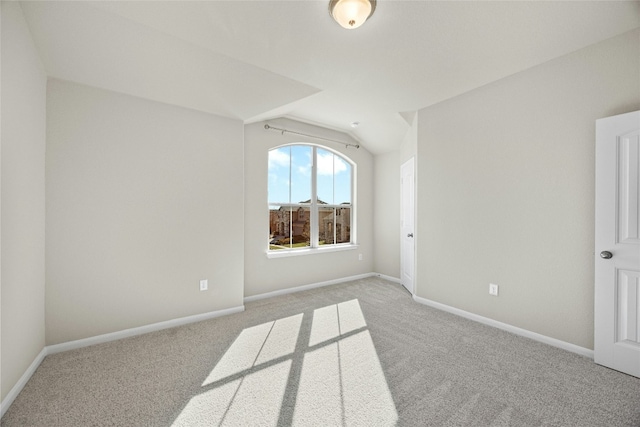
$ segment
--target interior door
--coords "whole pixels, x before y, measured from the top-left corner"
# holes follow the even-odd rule
[[[596,146],[595,279],[595,329],[594,358],[595,362],[622,372],[640,377],[640,177],[640,111],[597,120],[596,125]]]
[[[403,286],[413,294],[415,293],[414,284],[415,256],[414,220],[415,218],[415,192],[414,169],[414,158],[411,158],[401,166],[401,282]]]

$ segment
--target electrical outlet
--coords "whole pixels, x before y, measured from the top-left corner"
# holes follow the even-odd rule
[[[496,284],[490,283],[489,288],[489,294],[494,296],[498,296],[498,285]]]
[[[358,260],[361,261],[363,260],[363,254],[359,254],[358,256]]]
[[[200,280],[200,285],[199,283],[200,291],[204,291],[208,290],[208,280],[204,279],[202,280]]]

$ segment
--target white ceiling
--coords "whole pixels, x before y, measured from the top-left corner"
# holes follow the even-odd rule
[[[373,17],[357,30],[345,30],[332,20],[327,11],[328,0],[266,1],[87,1],[71,2],[61,1],[25,2],[21,5],[49,76],[251,122],[285,115],[348,132],[375,154],[397,149],[409,127],[403,115],[430,105],[640,26],[640,1],[413,1],[379,0]],[[361,123],[355,130],[349,126],[354,120]]]

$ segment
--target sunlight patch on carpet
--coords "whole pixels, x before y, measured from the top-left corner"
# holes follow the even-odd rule
[[[205,386],[233,375],[238,374],[251,368],[258,364],[267,362],[294,353],[303,313],[293,316],[262,324],[243,330],[206,379],[201,386]]]
[[[304,317],[303,313],[254,326],[244,329],[214,367],[202,384],[202,391],[190,399],[171,427],[200,426],[245,425],[276,426],[283,423],[302,426],[395,425],[398,415],[358,300],[354,299],[314,310],[312,319],[308,319],[302,331]]]
[[[344,425],[394,425],[399,418],[372,340],[368,330],[352,333],[367,327],[357,299],[345,302],[315,310],[309,343],[309,347],[319,347],[305,353],[292,425],[307,426]],[[332,342],[325,345],[321,344],[329,340]]]
[[[255,425],[276,426],[292,361],[288,360],[247,375],[239,379],[224,384],[193,397],[172,425],[172,427],[182,427]]]
[[[323,342],[340,336],[355,330],[366,327],[366,323],[357,299],[356,299],[314,310],[313,321],[313,325],[309,341],[309,346],[311,347]]]

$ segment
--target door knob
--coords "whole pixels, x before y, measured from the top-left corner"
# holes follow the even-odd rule
[[[413,238],[411,237],[413,237],[413,233],[409,233],[408,235],[407,233],[407,237]]]
[[[607,251],[602,251],[600,254],[601,258],[606,259],[610,259],[614,256],[613,255],[611,252]]]

